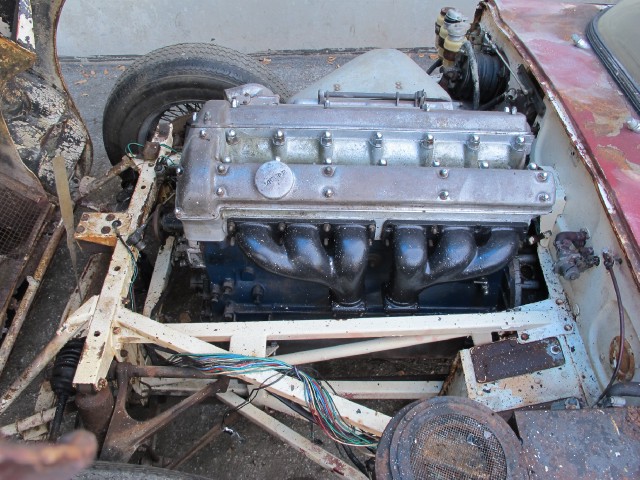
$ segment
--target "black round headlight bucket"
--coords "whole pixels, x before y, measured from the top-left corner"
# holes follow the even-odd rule
[[[410,404],[398,412],[387,426],[378,447],[376,458],[376,477],[380,480],[411,480],[436,478],[449,480],[464,479],[491,479],[500,480],[525,478],[521,462],[520,442],[513,431],[503,419],[486,407],[472,400],[456,397],[438,397],[433,399]]]

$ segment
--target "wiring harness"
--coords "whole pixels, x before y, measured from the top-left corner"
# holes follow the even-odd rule
[[[174,354],[168,361],[178,366],[195,368],[213,375],[227,375],[231,376],[269,371],[274,371],[276,379],[270,383],[265,382],[254,391],[270,386],[286,376],[298,379],[303,383],[306,406],[312,420],[316,424],[334,441],[343,445],[363,447],[374,447],[377,443],[377,439],[363,432],[347,423],[337,410],[331,394],[324,385],[296,367],[274,358],[266,358],[254,357],[230,353],[218,354],[185,354]]]

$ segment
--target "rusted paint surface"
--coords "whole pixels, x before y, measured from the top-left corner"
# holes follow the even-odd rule
[[[565,364],[565,359],[558,339],[554,337],[538,341],[522,344],[515,339],[506,340],[471,348],[470,353],[473,362],[476,379],[479,383],[484,383],[531,373],[560,366]]]
[[[625,408],[593,409],[554,411],[521,411],[514,413],[519,433],[523,443],[523,453],[530,479],[604,479],[628,479],[637,478],[640,473],[640,426],[637,421],[640,410],[636,407]]]
[[[640,187],[640,135],[624,127],[625,119],[637,115],[605,68],[592,50],[576,48],[571,39],[573,33],[584,34],[588,23],[603,7],[592,4],[565,4],[552,1],[532,2],[525,0],[493,0],[487,4],[497,23],[523,56],[527,65],[536,76],[550,101],[554,104],[571,140],[576,147],[591,175],[633,273],[636,284],[640,287],[640,197],[637,192]]]
[[[115,247],[118,241],[116,230],[114,227],[114,222],[119,221],[118,232],[127,232],[131,224],[131,214],[125,213],[84,213],[78,223],[74,237],[77,241],[81,241],[103,245],[111,247]]]

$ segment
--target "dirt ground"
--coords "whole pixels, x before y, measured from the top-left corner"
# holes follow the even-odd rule
[[[240,420],[233,428],[239,435],[222,435],[181,467],[181,471],[218,479],[284,479],[293,480],[334,478],[334,474],[326,471],[291,448],[245,420]],[[4,391],[53,334],[67,300],[75,285],[67,250],[63,241],[53,260],[6,368],[0,380],[0,391]],[[64,59],[61,64],[64,77],[90,132],[94,147],[94,159],[92,175],[96,176],[106,171],[110,166],[102,145],[102,114],[106,99],[115,81],[129,65],[131,59]],[[292,91],[297,91],[313,81],[329,73],[354,57],[353,53],[327,52],[314,54],[262,54],[255,57],[281,77]],[[190,410],[157,436],[153,448],[161,458],[173,459],[188,449],[192,442],[218,422],[227,408],[218,403],[211,402]],[[429,365],[414,363],[408,364],[399,360],[369,360],[368,367],[390,374],[407,373],[429,375],[441,375],[447,371],[446,362],[436,362]],[[40,382],[36,381],[21,398],[1,417],[0,424],[5,425],[19,418],[32,414]],[[316,428],[313,432],[309,424],[275,415],[303,435],[314,440],[333,453],[338,454],[335,445]],[[119,181],[112,181],[95,201],[111,200],[119,189]],[[432,62],[427,52],[408,52],[424,69]],[[374,405],[391,415],[402,403],[386,402]],[[326,367],[337,377],[351,367],[338,364]],[[76,418],[72,414],[67,416],[64,429],[72,429]],[[161,408],[178,401],[171,398],[160,404]],[[81,260],[85,263],[89,255],[83,253]]]

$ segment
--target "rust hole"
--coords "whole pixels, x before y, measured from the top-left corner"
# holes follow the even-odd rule
[[[142,185],[141,187],[141,191],[142,190],[146,189],[146,185]]]
[[[628,341],[625,340],[622,360],[617,378],[620,381],[629,381],[634,377],[635,371],[635,356]],[[612,369],[614,367],[618,356],[620,341],[620,337],[616,336],[612,341],[610,345],[609,356],[609,361]]]
[[[95,336],[93,337],[98,337],[102,334],[101,333],[100,331],[94,331],[93,335]]]
[[[114,268],[114,272],[115,271],[117,272],[121,270],[121,267],[119,266],[115,266]]]

